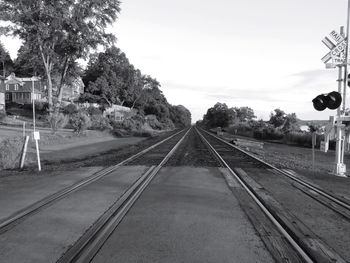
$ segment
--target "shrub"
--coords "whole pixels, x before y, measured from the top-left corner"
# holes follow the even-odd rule
[[[36,100],[35,105],[36,113],[37,111],[43,113],[47,111],[48,109],[48,104],[47,102],[43,102],[37,101]]]
[[[150,137],[154,136],[154,131],[148,130],[142,130],[140,131],[134,131],[132,134],[133,136],[138,137]]]
[[[100,130],[102,131],[108,129],[112,129],[112,127],[108,118],[104,117],[101,115],[91,115],[91,125],[90,127],[91,129]]]
[[[121,128],[114,128],[111,130],[111,134],[117,137],[121,137],[128,136],[130,133],[127,131]]]
[[[250,123],[244,122],[239,122],[234,124],[229,126],[229,127],[225,129],[227,132],[232,134],[244,136],[249,137],[253,137],[253,133],[252,128],[249,124]]]
[[[83,112],[79,112],[70,116],[70,118],[69,122],[75,133],[80,134],[90,127],[91,123],[91,121],[87,114]]]
[[[102,115],[102,111],[100,109],[93,106],[89,106],[87,109],[87,113],[91,116],[98,115]]]
[[[0,110],[0,121],[3,121],[6,117],[6,112],[2,110]]]
[[[146,121],[152,129],[159,130],[163,129],[162,128],[162,124],[160,123],[155,115],[147,115],[146,117]]]
[[[57,112],[53,112],[53,113],[47,116],[46,119],[49,124],[49,125],[51,128],[53,133],[54,133],[59,129],[63,128],[67,125],[68,121],[68,117],[61,113]]]
[[[284,142],[287,143],[294,144],[305,147],[312,147],[312,133],[294,132],[290,132],[284,136]],[[316,142],[317,142],[315,147],[320,147],[320,141],[323,140],[323,136],[321,135],[316,135]]]
[[[23,137],[14,137],[10,138],[7,138],[1,141],[0,144],[0,169],[9,169],[13,168],[18,167],[20,159],[22,147],[24,142]]]
[[[78,113],[78,109],[76,105],[74,104],[69,104],[63,107],[63,113],[67,115],[72,115]]]

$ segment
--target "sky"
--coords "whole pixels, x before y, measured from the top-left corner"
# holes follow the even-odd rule
[[[132,64],[143,72],[155,78],[162,84],[161,88],[170,104],[183,105],[191,111],[193,122],[202,118],[206,111],[217,102],[225,103],[230,107],[248,106],[253,109],[257,118],[269,119],[270,112],[279,107],[287,113],[295,112],[299,118],[304,120],[317,119],[326,119],[337,112],[328,110],[321,112],[314,111],[311,100],[321,93],[327,93],[337,89],[337,69],[326,69],[321,58],[330,50],[320,41],[333,30],[339,31],[339,27],[346,24],[347,0],[252,0],[248,1],[228,0],[146,0],[124,0],[121,4],[121,12],[117,21],[110,30],[118,39],[116,45],[124,51]],[[1,37],[2,40],[13,59],[20,45],[19,40]]]

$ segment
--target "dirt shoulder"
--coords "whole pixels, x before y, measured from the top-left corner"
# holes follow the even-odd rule
[[[335,158],[335,151],[330,151],[326,153],[322,152],[318,149],[315,150],[315,162],[313,168],[312,161],[312,149],[301,147],[275,143],[264,142],[263,149],[260,149],[252,147],[248,148],[244,147],[243,149],[252,153],[259,158],[281,169],[288,169],[292,170],[298,174],[307,178],[316,184],[327,190],[340,196],[350,201],[350,178],[339,177],[332,174]],[[344,157],[344,161],[347,167],[347,175],[350,176],[350,154],[346,153]],[[228,140],[232,140],[232,135],[224,133],[223,137]],[[248,137],[244,139],[250,140]]]
[[[99,166],[104,167],[114,165],[136,153],[144,149],[178,131],[173,131],[169,132],[164,132],[156,136],[147,138],[141,137],[132,137],[107,139],[103,141],[93,140],[89,137],[90,143],[83,145],[77,145],[66,143],[57,146],[57,149],[53,149],[47,150],[55,145],[48,145],[45,152],[45,146],[39,146],[43,149],[41,153],[42,165],[42,172],[37,171],[35,152],[31,149],[30,149],[24,170],[15,169],[1,170],[0,174],[0,178],[14,175],[23,176],[32,176],[46,174],[52,171],[60,172],[62,173],[83,167],[88,167]]]

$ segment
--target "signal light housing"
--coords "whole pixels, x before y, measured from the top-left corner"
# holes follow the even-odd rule
[[[340,93],[335,91],[334,91],[327,94],[323,94],[319,95],[315,98],[312,100],[314,108],[318,111],[322,111],[326,109],[327,108],[332,110],[336,109],[340,106],[342,102],[342,98]]]

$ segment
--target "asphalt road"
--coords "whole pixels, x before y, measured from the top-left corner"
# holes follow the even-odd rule
[[[205,262],[274,262],[234,197],[228,188],[222,175],[218,168],[170,167],[162,169],[129,212],[115,231],[106,242],[92,262]]]

